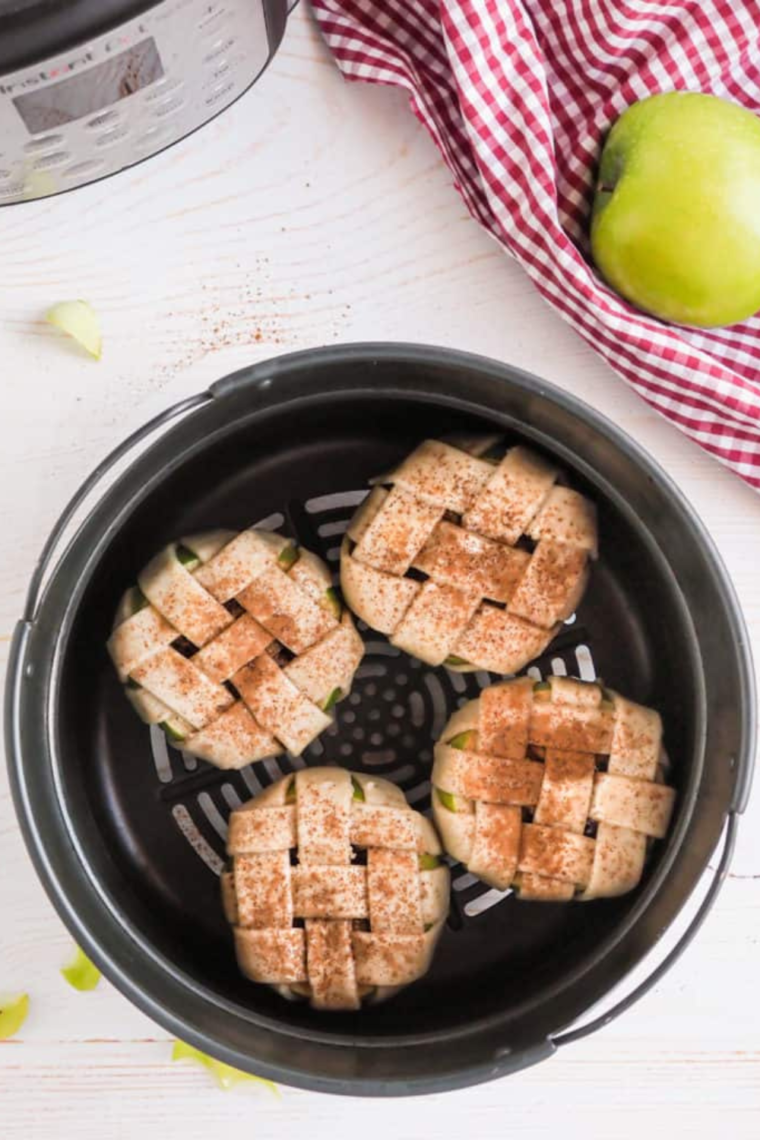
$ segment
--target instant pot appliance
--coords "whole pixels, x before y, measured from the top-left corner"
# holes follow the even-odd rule
[[[150,157],[195,131],[231,104],[256,81],[279,47],[292,0],[41,0],[0,0],[0,205],[49,196],[98,180]]]
[[[450,1089],[509,1073],[544,1059],[612,1019],[652,986],[693,937],[722,883],[749,790],[755,743],[755,690],[746,632],[728,577],[705,530],[671,481],[633,441],[592,409],[535,377],[496,362],[439,348],[368,344],[310,351],[258,364],[169,409],[117,448],[86,481],[55,528],[34,573],[8,666],[6,729],[11,785],[23,833],[42,881],[72,934],[121,991],[174,1035],[238,1067],[303,1087],[341,1093],[394,1095]],[[336,724],[297,761],[285,756],[226,772],[184,755],[134,716],[104,647],[118,599],[150,556],[171,538],[213,527],[268,525],[301,542],[337,568],[341,537],[372,476],[391,468],[422,439],[452,431],[502,433],[510,443],[521,440],[557,460],[598,507],[602,554],[575,619],[534,664],[539,671],[601,676],[633,699],[662,710],[677,806],[670,834],[655,848],[640,887],[624,897],[579,904],[531,903],[491,890],[459,866],[452,867],[452,909],[429,974],[392,1000],[354,1013],[326,1014],[247,981],[238,970],[218,893],[231,808],[301,764],[334,763],[396,781],[419,811],[429,808],[431,745],[460,701],[477,696],[490,677],[427,668],[370,631],[351,699],[336,706]],[[700,881],[709,861],[713,867],[700,905],[680,939],[637,985],[611,992],[658,943]],[[393,734],[393,706],[403,729]]]

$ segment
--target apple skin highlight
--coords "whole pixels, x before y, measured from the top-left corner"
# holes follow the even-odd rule
[[[594,262],[608,284],[637,307],[668,322],[703,327],[730,325],[746,319],[760,309],[760,119],[744,108],[714,96],[696,93],[673,92],[652,96],[628,108],[611,129],[602,152],[591,219],[591,246]]]

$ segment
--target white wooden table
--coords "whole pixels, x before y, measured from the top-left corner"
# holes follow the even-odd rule
[[[232,110],[191,139],[130,173],[64,197],[0,211],[0,388],[2,396],[0,463],[0,649],[4,659],[35,557],[62,505],[104,453],[159,407],[246,363],[297,348],[363,339],[392,339],[446,344],[494,356],[543,375],[612,417],[649,449],[689,496],[711,530],[736,584],[756,648],[760,648],[760,498],[658,418],[549,310],[520,270],[470,221],[434,149],[396,92],[344,85],[304,10],[299,11],[270,72]],[[105,982],[85,996],[68,988],[57,972],[71,944],[33,872],[15,824],[4,768],[0,773],[0,990],[27,989],[33,1008],[18,1040],[0,1044],[0,1136],[28,1140],[178,1137],[202,1140],[242,1127],[261,1140],[307,1128],[310,1139],[353,1137],[572,1137],[723,1136],[744,1140],[760,1134],[760,793],[747,812],[730,878],[695,945],[648,997],[610,1028],[537,1068],[478,1089],[416,1100],[366,1103],[284,1090],[280,1102],[264,1093],[220,1093],[201,1070],[169,1063],[170,1039]],[[39,319],[51,302],[78,296],[90,298],[103,318],[105,349],[102,363],[91,362]]]

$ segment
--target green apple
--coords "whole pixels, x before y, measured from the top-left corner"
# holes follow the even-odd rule
[[[29,999],[26,993],[7,997],[0,996],[0,1042],[16,1034],[23,1025],[28,1014],[29,1006]]]
[[[300,549],[294,544],[287,544],[281,551],[277,559],[278,564],[287,572],[299,559],[300,555]]]
[[[279,1096],[277,1086],[268,1079],[256,1076],[235,1068],[204,1053],[184,1042],[176,1040],[174,1044],[171,1056],[172,1061],[189,1061],[197,1063],[207,1069],[221,1089],[227,1091],[242,1082],[252,1082],[261,1084]]]
[[[474,750],[477,746],[477,733],[473,730],[467,730],[457,734],[448,742],[450,747],[460,750]]]
[[[173,724],[171,720],[160,722],[159,726],[164,732],[171,743],[181,743],[186,738],[184,733],[177,725],[175,721]]]
[[[629,107],[613,126],[603,148],[591,222],[591,244],[594,261],[608,284],[638,307],[670,322],[705,327],[737,323],[760,309],[760,118],[727,100],[705,94],[673,92],[653,96]]]
[[[325,608],[329,609],[337,620],[340,620],[342,615],[342,602],[337,590],[333,587],[329,587],[325,592]]]
[[[79,947],[75,947],[71,960],[61,969],[60,973],[69,984],[75,989],[83,992],[95,989],[100,981],[101,974],[99,970],[90,960]]]
[[[343,698],[343,690],[339,687],[337,687],[332,689],[327,698],[323,701],[322,706],[323,711],[326,713],[332,710],[335,705]]]

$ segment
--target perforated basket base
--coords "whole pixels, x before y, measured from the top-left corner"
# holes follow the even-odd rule
[[[298,757],[287,755],[252,764],[238,772],[222,771],[167,743],[166,734],[156,726],[150,728],[150,745],[162,799],[191,848],[213,874],[218,875],[224,865],[228,813],[273,782],[305,765],[335,764],[391,780],[402,788],[411,806],[429,815],[433,748],[453,710],[473,698],[501,676],[486,672],[464,673],[430,666],[401,652],[384,637],[358,622],[367,649],[350,695],[336,706],[334,723]],[[283,531],[324,558],[333,570],[335,584],[339,585],[340,540],[366,489],[319,496],[302,503],[291,502],[281,511],[254,523],[259,528]],[[552,673],[594,680],[597,676],[586,629],[574,614],[546,653],[525,671],[538,680]],[[449,925],[455,931],[511,894],[492,889],[451,860],[453,893]],[[595,596],[601,587],[594,583]]]
[[[262,788],[300,765],[333,763],[395,780],[418,810],[428,811],[432,746],[452,711],[496,677],[430,668],[400,653],[378,634],[362,629],[368,649],[350,696],[337,706],[335,724],[298,759],[283,757],[255,764],[239,772],[221,772],[168,746],[161,731],[141,725],[124,697],[103,647],[116,600],[154,551],[169,540],[211,526],[265,525],[280,530],[326,558],[337,575],[340,538],[372,475],[389,468],[423,438],[454,430],[493,430],[493,424],[426,403],[379,397],[358,407],[347,393],[343,401],[313,408],[308,416],[279,415],[252,419],[207,442],[165,475],[116,535],[85,592],[66,646],[60,705],[60,735],[67,757],[67,797],[91,831],[85,840],[99,855],[101,881],[161,955],[220,997],[304,1033],[381,1036],[456,1029],[497,1011],[505,1013],[552,993],[624,920],[633,898],[569,905],[527,903],[491,890],[454,865],[451,917],[428,976],[389,1002],[354,1014],[325,1015],[244,980],[236,971],[230,934],[219,908],[218,883],[229,811]],[[590,679],[598,672],[609,685],[664,712],[677,785],[679,757],[692,749],[691,720],[678,711],[692,700],[682,663],[687,655],[670,594],[672,584],[658,571],[657,556],[626,516],[571,470],[570,481],[599,502],[602,554],[579,612],[530,671],[536,676],[564,672]]]

